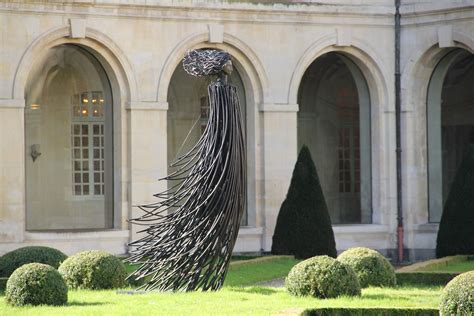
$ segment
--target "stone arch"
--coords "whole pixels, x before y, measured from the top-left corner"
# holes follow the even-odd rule
[[[123,115],[128,115],[121,110],[127,107],[132,103],[139,100],[138,91],[133,69],[125,54],[113,40],[98,30],[86,26],[84,38],[70,38],[70,26],[63,26],[51,30],[38,37],[28,47],[22,56],[15,75],[12,93],[14,99],[24,100],[32,70],[47,53],[49,49],[62,45],[70,44],[78,46],[92,54],[99,62],[104,69],[111,86],[113,101],[113,107],[117,109],[113,113],[115,125],[112,137],[114,146],[113,161],[114,179],[123,179],[114,186],[113,198],[116,202],[113,211],[113,227],[121,229],[128,225],[124,220],[127,215],[127,209],[122,206],[122,194],[123,188],[121,183],[127,181],[129,164],[127,155],[122,154],[129,145],[127,129]]]
[[[404,149],[402,153],[403,164],[407,165],[412,170],[417,170],[417,178],[410,180],[405,180],[404,198],[410,201],[406,209],[407,221],[412,224],[424,224],[429,222],[428,203],[428,146],[427,123],[427,102],[430,80],[437,66],[443,58],[455,49],[462,49],[474,54],[474,41],[472,37],[457,31],[452,32],[453,46],[440,48],[438,43],[439,37],[435,32],[430,36],[424,37],[409,56],[403,68],[401,84],[402,92],[402,111],[414,113],[401,122],[404,132],[402,136],[402,145]],[[407,179],[408,175],[405,171],[402,176]],[[416,135],[415,139],[411,135]]]
[[[267,78],[263,67],[257,56],[250,47],[236,37],[228,33],[224,33],[224,38],[223,43],[208,43],[208,33],[195,34],[190,36],[179,43],[168,56],[161,71],[158,85],[157,98],[157,102],[167,102],[168,94],[168,88],[174,71],[182,59],[187,50],[209,47],[226,50],[233,56],[238,64],[236,65],[241,74],[247,82],[247,87],[252,89],[253,98],[256,105],[263,102],[266,93],[268,93],[268,88]]]
[[[28,47],[22,57],[18,66],[14,79],[12,95],[13,99],[23,99],[28,78],[31,69],[35,63],[49,48],[63,44],[76,44],[94,52],[96,56],[103,64],[107,72],[114,76],[120,90],[120,94],[123,101],[130,102],[138,100],[138,91],[133,69],[130,63],[121,49],[106,35],[99,31],[89,27],[86,28],[85,38],[75,39],[70,37],[70,26],[62,26],[49,31],[35,39]]]
[[[299,60],[291,77],[288,95],[288,103],[293,104],[297,103],[297,96],[299,87],[304,74],[307,68],[311,65],[314,60],[323,55],[330,52],[337,52],[346,56],[359,67],[365,78],[369,87],[373,104],[383,104],[387,106],[389,98],[386,81],[384,76],[386,67],[382,61],[369,45],[360,40],[352,38],[352,46],[337,46],[337,38],[335,34],[331,33],[323,37],[311,45]]]
[[[394,187],[394,176],[395,164],[391,161],[387,164],[390,148],[394,147],[395,139],[384,137],[385,131],[391,124],[385,120],[383,116],[390,108],[393,103],[393,97],[390,93],[386,83],[390,81],[387,76],[389,67],[384,64],[375,51],[368,44],[361,40],[353,37],[350,46],[337,46],[337,37],[335,33],[330,33],[310,45],[298,62],[291,79],[288,94],[288,104],[294,104],[298,102],[298,91],[304,75],[309,66],[319,57],[330,52],[336,52],[348,59],[357,66],[367,86],[371,121],[370,125],[371,131],[370,141],[371,145],[371,171],[372,195],[371,206],[373,210],[372,223],[385,225],[393,223],[392,218],[388,216],[389,212],[383,214],[377,210],[384,208],[395,209],[396,203],[387,204],[388,196],[394,193],[386,188]]]
[[[423,104],[426,99],[429,80],[436,66],[439,62],[451,49],[460,48],[474,53],[474,39],[460,32],[453,32],[453,38],[454,46],[447,48],[440,48],[438,45],[438,37],[434,35],[423,40],[418,47],[410,56],[407,60],[407,63],[403,69],[402,74],[402,89],[405,93],[402,97],[402,109],[413,109],[415,105]]]
[[[208,32],[190,36],[179,43],[168,56],[166,60],[160,76],[157,94],[157,99],[158,103],[168,103],[168,89],[171,83],[173,74],[180,63],[187,50],[203,48],[212,48],[225,50],[233,56],[234,66],[241,78],[245,89],[247,112],[246,110],[247,122],[247,165],[248,171],[247,175],[248,197],[248,226],[256,226],[262,211],[257,201],[262,197],[256,196],[263,190],[256,187],[262,184],[256,183],[258,178],[263,169],[263,156],[260,147],[258,146],[259,138],[262,133],[262,126],[259,118],[260,114],[259,107],[264,102],[265,94],[268,90],[267,79],[264,69],[257,56],[246,44],[231,34],[224,33],[223,43],[208,43]]]

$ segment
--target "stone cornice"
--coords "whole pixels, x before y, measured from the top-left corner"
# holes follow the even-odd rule
[[[72,15],[76,17],[95,16],[109,17],[161,19],[165,20],[204,21],[208,22],[217,21],[251,23],[282,24],[337,24],[342,25],[346,24],[355,25],[392,26],[394,10],[393,6],[383,5],[358,5],[326,4],[264,4],[235,3],[203,1],[198,3],[187,0],[178,2],[166,1],[136,1],[132,4],[122,2],[118,0],[99,0],[91,1],[87,0],[75,1],[40,1],[16,2],[0,0],[0,11],[19,14],[43,14]]]
[[[402,16],[402,26],[425,24],[442,24],[442,23],[468,20],[473,21],[474,19],[474,2],[471,4],[466,4],[466,2],[458,2],[454,1],[447,3],[440,1],[439,2],[433,1],[433,3],[407,4],[402,6],[400,11]]]

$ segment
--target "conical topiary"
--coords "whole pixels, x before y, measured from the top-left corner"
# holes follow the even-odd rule
[[[438,258],[453,255],[474,254],[474,144],[469,144],[464,153],[463,159],[458,169],[445,204],[438,232],[436,254]]]
[[[299,154],[293,173],[289,189],[286,198],[282,204],[278,217],[273,237],[272,254],[284,254],[293,255],[298,258],[307,258],[319,255],[327,255],[336,258],[336,254],[335,240],[327,207],[317,174],[315,166],[308,148],[305,144]]]

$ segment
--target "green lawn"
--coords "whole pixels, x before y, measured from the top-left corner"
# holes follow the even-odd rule
[[[323,300],[310,297],[295,297],[290,295],[282,288],[274,288],[251,285],[260,282],[285,276],[289,270],[297,261],[291,258],[283,257],[271,261],[243,262],[236,262],[232,264],[224,287],[221,291],[215,292],[130,294],[120,294],[115,290],[103,291],[69,291],[69,305],[61,307],[34,307],[12,308],[5,304],[4,296],[0,296],[0,315],[176,315],[270,315],[288,311],[301,311],[306,308],[327,307],[395,307],[438,308],[441,287],[413,287],[385,288],[371,288],[363,290],[361,298],[343,298]]]
[[[437,308],[439,301],[440,288],[401,288],[393,289],[371,288],[364,290],[361,298],[343,298],[323,300],[309,297],[295,297],[286,293],[284,289],[279,289],[260,287],[226,287],[220,291],[216,292],[170,293],[137,294],[136,295],[118,294],[114,291],[69,291],[69,306],[59,307],[34,307],[12,308],[5,305],[4,298],[0,297],[0,315],[158,315],[269,315],[288,310],[322,307],[400,307]]]
[[[451,262],[453,263],[450,262],[445,265],[441,266],[441,265],[430,267],[426,267],[423,271],[438,272],[459,273],[461,273],[469,271],[474,270],[474,260],[469,260],[471,261]]]

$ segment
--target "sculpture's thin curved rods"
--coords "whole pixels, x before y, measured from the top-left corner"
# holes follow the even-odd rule
[[[225,76],[220,75],[219,80],[211,84],[208,89],[210,105],[209,121],[201,138],[192,149],[178,158],[174,165],[178,169],[163,179],[179,183],[154,196],[161,198],[158,202],[140,206],[144,214],[131,222],[136,224],[145,225],[143,232],[145,236],[131,243],[132,255],[128,261],[142,264],[133,276],[140,278],[149,277],[147,283],[142,287],[146,290],[172,290],[217,289],[221,287],[224,281],[233,247],[235,243],[245,202],[245,145],[238,99],[235,87],[228,85]],[[205,50],[194,51],[182,63],[195,76],[195,71],[209,74],[207,68],[201,71],[196,65],[205,65],[213,73],[218,69],[229,72],[230,56],[223,52]]]

